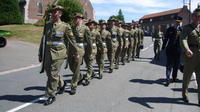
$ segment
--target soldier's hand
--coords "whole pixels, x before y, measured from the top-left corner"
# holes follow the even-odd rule
[[[39,55],[38,59],[41,64],[42,61],[42,57],[40,56]]]
[[[78,55],[76,55],[75,58],[78,59],[81,57]]]
[[[191,50],[187,50],[186,53],[187,57],[192,57],[193,56],[193,52]]]

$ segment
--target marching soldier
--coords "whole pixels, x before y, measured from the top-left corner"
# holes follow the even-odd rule
[[[116,68],[117,70],[119,67],[119,63],[121,55],[124,42],[123,41],[123,36],[122,38],[124,30],[122,27],[123,22],[121,21],[119,21],[118,25],[117,23],[118,27],[118,39],[119,45],[117,49],[115,57],[116,63],[115,69]]]
[[[129,44],[130,34],[130,32],[129,32],[127,24],[123,24],[124,32],[123,33],[123,37],[122,35],[123,39],[123,43],[124,43],[122,51],[122,58],[121,56],[122,65],[125,65],[125,60],[128,58],[126,56]]]
[[[107,21],[109,22],[108,30],[111,34],[112,42],[114,44],[108,46],[110,47],[114,47],[112,49],[108,49],[108,58],[110,62],[110,66],[109,70],[111,70],[108,72],[112,73],[113,71],[113,66],[115,59],[115,53],[117,49],[118,45],[117,34],[117,29],[119,29],[115,26],[116,20],[117,19],[111,18]]]
[[[88,52],[85,53],[84,59],[86,63],[87,68],[88,70],[87,69],[87,74],[85,79],[88,83],[90,81],[88,80],[92,80],[90,79],[94,76],[93,65],[92,65],[97,53],[97,48],[98,50],[98,51],[102,53],[103,51],[103,47],[100,33],[96,29],[97,22],[93,20],[89,20],[87,24],[86,24],[90,30],[90,35],[91,33],[90,40],[92,44],[92,54],[88,54]],[[102,73],[99,73],[100,78],[102,75]],[[100,63],[99,64],[97,60],[98,66]],[[86,46],[86,50],[87,52],[87,48]]]
[[[134,36],[133,50],[132,53],[132,58],[133,62],[135,59],[137,47],[138,39],[138,32],[136,26],[136,22],[135,24],[133,20],[132,22],[133,28],[135,33]]]
[[[155,54],[154,58],[155,60],[159,60],[160,53],[161,47],[161,43],[164,37],[164,35],[162,31],[161,32],[161,28],[159,25],[158,28],[157,27],[153,33],[152,38],[153,43],[154,41],[154,54]]]
[[[198,103],[200,106],[200,26],[199,28],[200,22],[200,5],[199,3],[197,10],[196,8],[192,14],[192,23],[185,26],[184,26],[183,30],[181,34],[181,44],[183,48],[185,54],[184,57],[184,69],[182,91],[182,95],[183,99],[185,102],[189,102],[188,95],[188,86],[193,72],[197,73],[196,74],[196,78],[198,86]]]
[[[136,27],[137,27],[138,37],[137,47],[136,52],[136,57],[139,58],[140,56],[140,50],[143,49],[143,45],[144,35],[143,29],[142,31],[140,24],[137,24]]]
[[[88,27],[83,24],[83,20],[84,18],[82,14],[78,13],[76,13],[74,17],[74,22],[73,33],[75,37],[77,48],[78,46],[78,57],[75,57],[76,55],[74,51],[72,50],[70,50],[69,55],[69,62],[70,68],[73,73],[73,75],[71,83],[71,89],[70,94],[73,95],[76,93],[76,89],[78,84],[81,84],[84,78],[82,74],[80,72],[80,67],[83,60],[83,56],[85,55],[85,47],[87,44],[87,52],[88,54],[92,54],[92,45],[90,39],[90,32],[88,28]],[[84,84],[88,85],[90,83],[86,81]]]
[[[132,24],[129,26],[130,34],[129,43],[128,52],[128,56],[127,61],[130,62],[130,61],[133,56],[132,57],[133,54],[132,53],[134,48],[135,36],[136,31],[135,30],[133,25]]]
[[[66,83],[63,80],[61,75],[59,75],[59,72],[62,65],[64,61],[67,57],[67,50],[66,45],[67,47],[69,43],[71,47],[75,52],[77,52],[77,48],[75,44],[74,43],[74,38],[70,25],[61,21],[60,18],[62,15],[62,13],[63,7],[59,6],[55,6],[52,10],[52,21],[48,22],[50,23],[45,24],[44,31],[44,35],[42,39],[43,40],[45,37],[45,42],[43,42],[47,44],[45,46],[46,50],[44,51],[43,52],[44,49],[42,45],[43,41],[42,40],[41,42],[39,52],[39,60],[40,62],[44,61],[44,68],[46,72],[48,78],[46,88],[46,94],[48,97],[48,98],[44,103],[44,105],[48,105],[52,103],[56,100],[56,92],[58,87],[60,89],[60,93],[63,93],[65,88]],[[45,54],[45,58],[42,58],[42,52],[46,53]],[[76,55],[77,57],[79,56],[77,55]],[[41,60],[44,59],[46,60]]]
[[[107,26],[107,24],[105,20],[103,20],[100,26],[101,26],[101,28],[100,32],[103,43],[104,49],[104,53],[106,53],[107,52],[108,56],[113,54],[110,54],[113,52],[108,52],[109,51],[113,51],[113,46],[112,48],[113,45],[111,37],[111,33],[110,32],[106,30]],[[102,56],[99,56],[99,60],[101,64],[102,63],[101,67],[105,67],[104,66],[104,55],[100,55]],[[100,70],[102,71],[98,70],[101,72],[103,72],[103,68]],[[109,58],[111,57],[107,57]],[[112,59],[108,59],[110,60]]]
[[[182,18],[178,16],[175,19],[175,24],[176,22],[175,26],[172,26],[168,28],[165,35],[163,44],[162,49],[164,49],[166,47],[167,64],[166,67],[166,85],[167,87],[170,83],[170,75],[173,68],[172,76],[173,80],[173,82],[175,82],[177,81],[177,74],[180,62],[180,59],[181,51],[179,39],[180,39],[180,34],[182,30],[181,26],[182,20]]]

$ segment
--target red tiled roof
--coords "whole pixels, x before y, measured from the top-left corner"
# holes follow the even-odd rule
[[[161,12],[157,13],[149,14],[150,15],[145,15],[140,19],[146,19],[160,16],[168,15],[178,13],[184,8],[177,8],[179,9],[175,9]]]

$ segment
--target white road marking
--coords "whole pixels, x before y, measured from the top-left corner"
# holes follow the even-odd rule
[[[151,45],[141,50],[142,52],[147,50],[154,45],[152,43]]]
[[[24,108],[28,106],[41,100],[44,100],[45,98],[45,96],[43,96],[41,97],[36,99],[30,102],[29,102],[17,107],[7,111],[5,112],[15,112]]]
[[[32,65],[20,68],[10,70],[6,71],[0,72],[0,75],[3,75],[15,72],[17,72],[29,69],[37,67],[41,65],[42,64],[34,64],[36,65]]]
[[[193,77],[195,81],[195,86],[198,87],[196,79],[196,75],[193,71]]]

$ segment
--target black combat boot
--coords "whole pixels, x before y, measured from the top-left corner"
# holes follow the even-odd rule
[[[64,84],[62,88],[60,88],[60,89],[58,93],[59,94],[63,94],[65,90],[66,82],[64,80]]]
[[[70,95],[72,95],[76,94],[76,88],[71,88]]]
[[[48,98],[44,103],[45,106],[52,104],[56,99],[55,97],[48,97]]]

